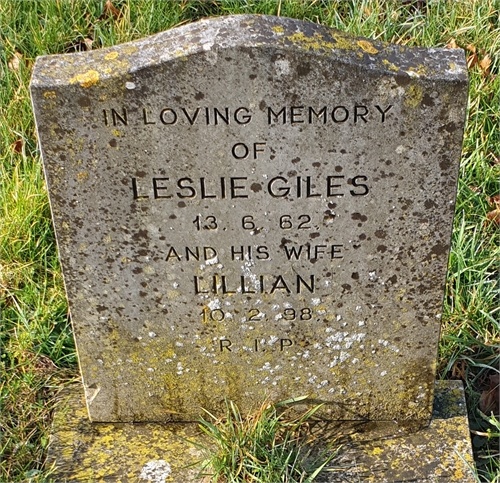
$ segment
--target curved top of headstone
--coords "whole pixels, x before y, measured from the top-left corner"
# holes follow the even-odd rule
[[[410,77],[442,78],[451,81],[467,78],[467,68],[463,49],[428,48],[409,47],[358,37],[314,23],[281,17],[254,15],[236,15],[232,16],[210,18],[176,28],[139,40],[107,48],[81,53],[37,57],[32,82],[33,87],[54,85],[77,84],[85,88],[114,77],[126,75],[159,64],[198,53],[235,47],[262,48],[267,46],[287,50],[305,51],[318,57],[327,56],[345,64],[354,63],[367,69]],[[94,69],[88,69],[89,62],[95,62]]]

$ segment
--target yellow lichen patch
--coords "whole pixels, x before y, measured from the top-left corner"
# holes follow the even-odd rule
[[[335,35],[334,37],[336,41],[335,48],[339,48],[345,50],[352,50],[356,48],[356,45],[352,39],[348,37],[343,37],[339,35]]]
[[[74,84],[74,83],[78,82],[82,88],[87,88],[95,84],[99,81],[99,73],[94,70],[90,70],[84,73],[79,74],[70,79],[70,83]]]
[[[427,73],[427,69],[424,65],[420,64],[419,66],[415,67],[410,67],[407,72],[411,72],[420,76],[420,75],[424,75]]]
[[[382,454],[384,452],[382,448],[378,447],[373,448],[373,450],[369,450],[366,452],[372,456],[374,456]]]
[[[281,34],[284,32],[284,28],[281,26],[276,26],[271,29],[276,33]]]
[[[386,65],[389,70],[397,72],[398,70],[399,72],[399,68],[393,64],[388,60],[387,59],[383,59],[382,62],[385,66]]]
[[[376,54],[379,52],[372,44],[372,43],[366,40],[359,40],[357,43],[358,46],[363,50],[368,53],[372,54]]]
[[[114,51],[109,53],[104,57],[106,61],[107,60],[113,60],[117,58],[119,54],[117,53],[119,52]]]
[[[45,99],[52,99],[56,97],[56,93],[53,91],[45,91],[43,95]]]
[[[87,179],[88,179],[88,172],[82,172],[78,173],[77,177],[79,181],[83,181]]]
[[[114,136],[119,137],[122,135],[121,131],[115,129],[115,130],[112,131]]]
[[[302,32],[298,32],[286,38],[298,46],[304,48],[308,50],[331,49],[335,47],[331,42],[324,41],[322,35],[316,33],[313,37],[308,37]]]
[[[406,106],[414,108],[419,105],[423,97],[423,90],[421,86],[413,84],[407,90],[407,94],[404,102]]]
[[[138,47],[130,44],[128,45],[124,45],[120,46],[120,52],[125,55],[130,55],[139,51]]]

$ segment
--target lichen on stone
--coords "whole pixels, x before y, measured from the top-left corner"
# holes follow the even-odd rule
[[[421,103],[423,96],[423,91],[422,87],[416,84],[413,84],[408,87],[404,102],[407,107],[415,108]]]
[[[313,37],[308,37],[302,32],[298,32],[294,34],[287,37],[287,39],[297,46],[309,50],[332,49],[336,47],[333,43],[323,40],[323,36],[319,33],[315,33]]]
[[[372,43],[366,40],[358,40],[357,44],[361,49],[368,53],[372,54],[376,54],[380,51],[374,47]]]
[[[100,77],[98,72],[95,70],[90,70],[82,74],[78,74],[71,79],[70,78],[70,83],[74,84],[78,82],[82,88],[86,88],[90,87],[98,82]]]

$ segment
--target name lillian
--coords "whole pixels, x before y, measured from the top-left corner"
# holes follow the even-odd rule
[[[206,278],[198,276],[194,276],[193,280],[194,284],[194,292],[196,295],[201,294],[234,294],[238,293],[245,294],[273,294],[277,292],[288,294],[294,293],[299,294],[304,292],[315,293],[315,275],[309,275],[309,278],[296,274],[296,276],[289,278],[282,275],[255,275],[251,277],[242,276],[238,277],[231,277],[223,275],[216,275]]]

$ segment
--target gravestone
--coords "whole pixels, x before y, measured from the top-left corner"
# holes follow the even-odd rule
[[[267,398],[274,401],[302,396],[324,404],[321,415],[334,420],[397,421],[415,429],[428,425],[432,412],[437,348],[467,94],[466,64],[462,50],[408,48],[349,36],[318,25],[282,18],[246,15],[204,20],[128,44],[85,53],[42,57],[35,64],[31,88],[38,133],[90,420],[95,423],[190,421],[203,414],[201,407],[220,414],[227,397],[247,412]]]

